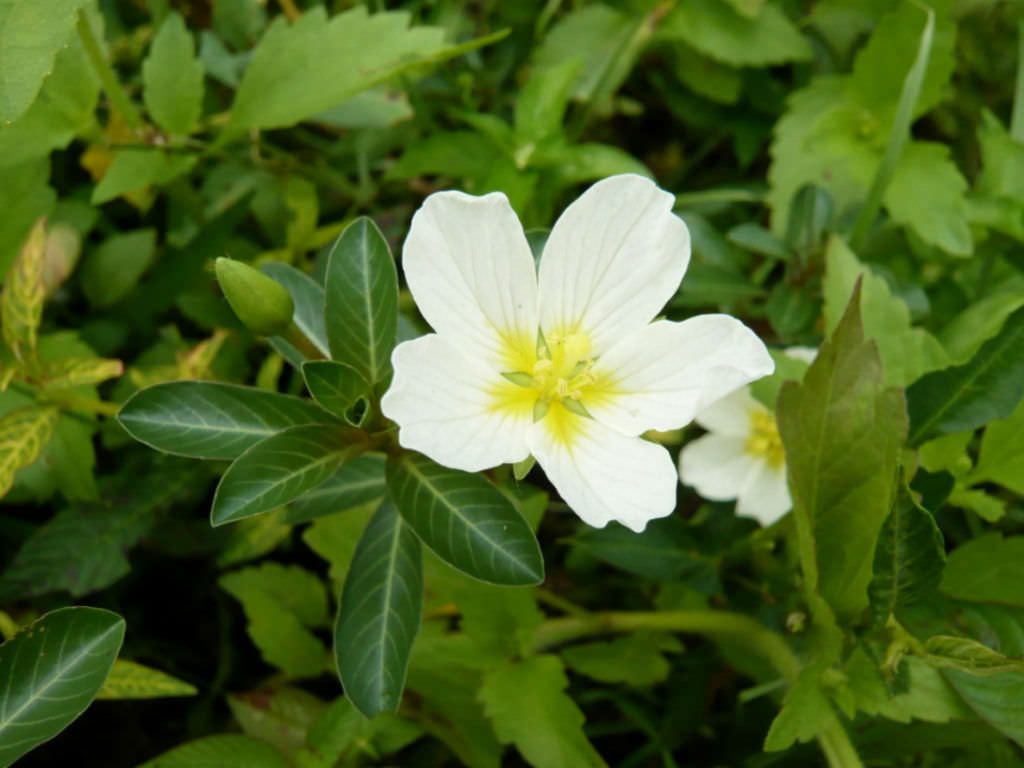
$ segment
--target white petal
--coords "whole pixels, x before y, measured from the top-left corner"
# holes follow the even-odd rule
[[[762,460],[756,473],[751,476],[739,495],[736,512],[739,515],[755,518],[764,525],[769,525],[783,516],[791,508],[792,503],[787,483],[785,466],[774,467]]]
[[[541,325],[545,332],[587,334],[596,353],[602,352],[623,335],[650,323],[677,289],[690,259],[690,237],[685,223],[671,212],[675,198],[646,178],[634,175],[619,175],[597,182],[569,206],[556,222],[545,245],[539,271]]]
[[[745,439],[711,433],[686,444],[680,453],[679,462],[679,474],[682,482],[695,488],[700,495],[708,499],[723,501],[737,498],[759,471],[762,462],[745,450]]]
[[[418,451],[444,466],[471,472],[525,459],[528,455],[527,434],[532,423],[532,406],[518,409],[496,409],[495,391],[503,387],[516,387],[502,379],[498,373],[465,356],[442,336],[430,334],[398,345],[392,355],[394,377],[380,404],[384,415],[399,424],[399,443],[404,447]]]
[[[813,347],[797,346],[784,349],[783,354],[790,358],[803,361],[809,364],[813,363],[818,353],[818,349]]]
[[[584,396],[583,401],[594,417],[623,433],[637,435],[648,429],[665,430],[677,428],[691,422],[697,413],[734,390],[774,371],[774,363],[762,341],[741,322],[727,315],[702,315],[682,322],[658,321],[622,339],[599,358],[592,371],[597,383]]]
[[[752,397],[749,386],[740,388],[716,401],[696,414],[694,421],[709,431],[725,435],[745,438],[750,434],[752,421],[751,416],[752,412],[768,413],[768,409]]]
[[[621,435],[591,419],[572,414],[556,403],[530,433],[531,451],[563,499],[585,523],[599,528],[614,520],[637,532],[642,531],[649,520],[669,515],[675,508],[677,480],[671,457],[663,447],[638,438]],[[568,431],[552,428],[552,417],[572,420]],[[569,439],[562,439],[568,433]]]
[[[517,360],[522,348],[535,350],[537,329],[537,279],[533,258],[523,230],[506,197],[499,192],[477,197],[448,190],[430,195],[414,216],[403,250],[403,267],[406,278],[420,312],[436,332],[465,349],[466,355],[491,362],[499,370],[520,370],[529,363]]]

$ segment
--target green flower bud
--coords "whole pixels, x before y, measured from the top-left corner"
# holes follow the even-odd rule
[[[280,284],[247,264],[228,258],[216,258],[215,265],[216,277],[225,297],[238,317],[246,327],[261,336],[282,335],[291,325],[294,306],[291,296]]]

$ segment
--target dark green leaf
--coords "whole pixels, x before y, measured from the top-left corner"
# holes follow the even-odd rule
[[[945,552],[942,535],[929,512],[917,504],[909,489],[900,483],[893,509],[882,528],[874,555],[873,576],[868,588],[874,625],[881,628],[892,613],[899,619],[902,608],[915,602],[923,595],[937,587],[942,574]]]
[[[948,681],[966,702],[968,706],[993,727],[1022,746],[1024,746],[1024,675],[1019,672],[1008,672],[987,676],[981,676],[954,669],[947,669],[943,673]]]
[[[137,768],[204,768],[208,767],[225,768],[289,768],[289,763],[281,753],[267,742],[239,734],[220,734],[203,738],[180,745],[141,765]]]
[[[1024,309],[1018,309],[1007,320],[999,334],[985,343],[968,363],[928,374],[913,384],[906,392],[910,419],[909,444],[915,447],[938,435],[974,429],[990,421],[1007,417],[1014,409],[1024,394]]]
[[[346,694],[359,711],[369,718],[385,710],[396,711],[401,700],[412,646],[420,622],[423,587],[420,543],[392,504],[384,503],[372,519],[359,542],[344,586],[335,632],[335,651],[338,669]]]
[[[84,607],[72,607],[52,611],[24,629],[0,647],[0,678],[4,681],[0,695],[0,766],[6,768],[31,749],[59,733],[82,713],[100,690],[118,654],[125,633],[125,621],[110,611]]]
[[[391,374],[390,353],[396,342],[398,289],[396,268],[386,241],[373,221],[363,216],[349,225],[334,244],[328,260],[326,283],[326,303],[325,314],[332,358],[353,368],[371,385],[387,386]]]
[[[211,382],[175,381],[155,385],[139,391],[123,405],[118,415],[119,422],[136,439],[158,450],[194,458],[217,459],[234,459],[260,441],[286,428],[298,425],[334,422],[332,416],[307,400],[253,388]]]
[[[337,513],[384,497],[386,492],[385,473],[385,456],[378,454],[365,454],[346,462],[333,477],[291,502],[287,519],[289,523],[298,523]]]
[[[309,392],[319,404],[332,413],[344,419],[353,426],[360,426],[368,414],[368,402],[369,384],[357,371],[348,365],[339,362],[326,360],[322,361],[307,361],[302,366],[302,372]]]
[[[234,461],[222,477],[215,494],[211,510],[211,524],[215,526],[268,511],[293,500],[321,483],[336,472],[353,449],[337,427],[315,424],[288,428],[251,446]]]
[[[130,294],[144,273],[156,257],[156,231],[152,229],[141,229],[128,232],[121,232],[110,237],[94,250],[86,255],[80,271],[82,288],[93,307],[102,308],[116,303]]]
[[[273,278],[288,290],[292,297],[295,309],[293,319],[296,326],[319,351],[323,355],[330,355],[324,316],[324,288],[304,272],[286,264],[275,262],[269,262],[261,265],[261,271]],[[296,367],[300,367],[305,356],[282,337],[274,337],[270,340],[277,350]]]
[[[543,580],[543,561],[538,543],[530,527],[507,498],[481,476],[443,467],[422,456],[411,453],[388,461],[387,482],[392,497],[402,516],[421,539],[444,560],[456,568],[485,581],[509,585],[537,584]]]
[[[740,247],[755,253],[759,253],[774,257],[781,260],[787,260],[793,256],[787,245],[768,230],[761,226],[752,222],[744,222],[729,230],[726,235],[729,241]]]
[[[1013,536],[1005,538],[998,532],[990,532],[969,541],[956,549],[950,554],[941,580],[941,590],[952,597],[960,599],[1020,606],[1024,606],[1024,591],[1021,587],[1024,583],[1024,536]]]

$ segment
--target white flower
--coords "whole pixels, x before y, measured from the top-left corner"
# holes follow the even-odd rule
[[[647,429],[668,430],[688,423],[695,413],[732,390],[773,371],[773,363],[762,342],[738,320],[724,315],[699,316],[682,322],[652,321],[676,290],[689,262],[690,244],[687,226],[671,212],[674,198],[643,177],[625,174],[597,182],[560,216],[548,238],[538,272],[519,221],[502,193],[476,197],[453,191],[432,194],[415,215],[403,251],[404,273],[420,311],[436,332],[398,345],[392,356],[394,379],[382,402],[383,413],[399,425],[399,443],[453,469],[476,471],[534,456],[567,504],[587,523],[600,528],[613,519],[639,532],[649,520],[670,514],[675,506],[677,474],[667,450],[640,437]]]
[[[736,514],[755,518],[766,526],[780,518],[791,508],[792,503],[787,484],[785,457],[774,414],[751,396],[749,387],[743,387],[700,412],[694,420],[709,432],[684,446],[680,454],[679,471],[682,482],[695,488],[700,495],[713,500],[737,499]]]

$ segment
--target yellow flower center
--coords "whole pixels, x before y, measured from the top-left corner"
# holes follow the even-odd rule
[[[750,433],[745,446],[748,453],[764,459],[773,467],[781,467],[785,459],[784,450],[774,415],[765,411],[755,410],[750,413],[751,425]]]

